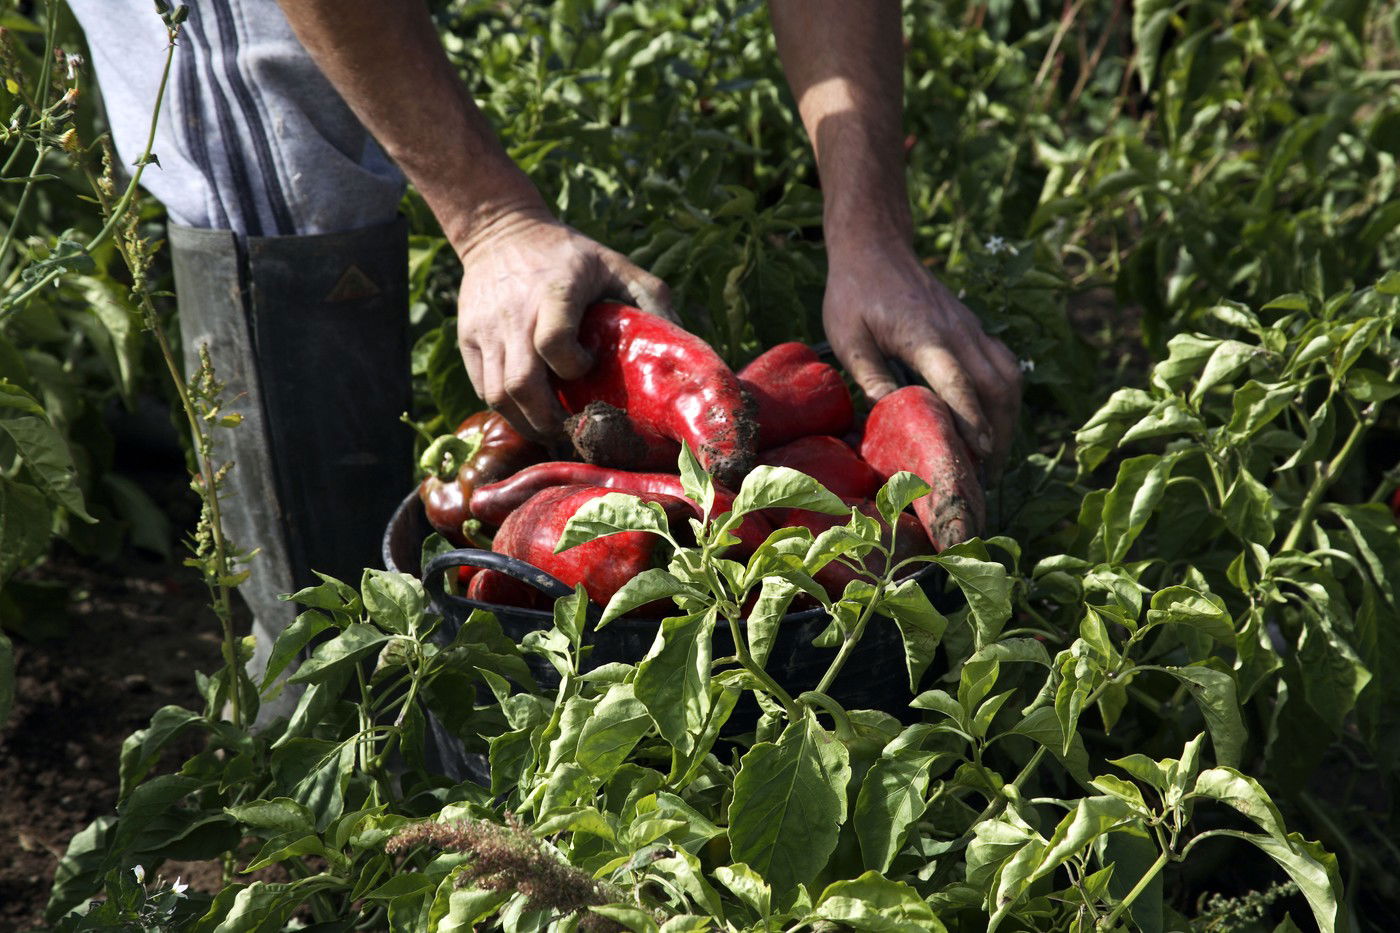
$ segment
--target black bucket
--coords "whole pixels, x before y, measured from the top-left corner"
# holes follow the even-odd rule
[[[416,491],[404,498],[390,521],[383,540],[383,557],[386,568],[420,576],[436,610],[444,619],[443,637],[450,640],[474,610],[491,611],[507,635],[518,642],[530,632],[552,626],[552,612],[476,601],[444,591],[443,573],[460,566],[481,567],[503,572],[531,586],[552,599],[572,594],[572,589],[549,574],[523,561],[481,549],[458,549],[431,558],[425,574],[420,569],[422,543],[431,531]],[[896,626],[888,619],[875,616],[828,693],[847,709],[882,709],[898,715],[907,713],[909,697],[902,642]],[[793,696],[815,688],[834,657],[836,650],[816,648],[811,643],[829,624],[829,615],[822,607],[785,614],[780,623],[765,669]],[[612,662],[636,663],[644,657],[654,641],[660,620],[623,616],[596,632],[590,627],[584,642],[592,647],[583,664],[587,670]],[[546,660],[532,655],[525,658],[539,685],[547,691],[559,686],[559,674]],[[713,648],[714,657],[733,656],[735,647],[727,626],[715,628]],[[929,563],[915,577],[928,592],[940,571]],[[734,720],[752,726],[753,719],[736,710]],[[594,619],[600,611],[592,606]]]

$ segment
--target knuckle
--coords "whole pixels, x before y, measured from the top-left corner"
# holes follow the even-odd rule
[[[528,373],[513,373],[505,376],[503,386],[505,395],[511,398],[516,398],[530,394],[536,384],[532,374]]]

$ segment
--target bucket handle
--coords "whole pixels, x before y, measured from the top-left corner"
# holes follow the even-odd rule
[[[550,574],[524,561],[496,552],[468,548],[454,550],[440,554],[430,559],[424,571],[422,579],[435,611],[442,615],[444,605],[451,605],[466,613],[480,608],[490,608],[490,605],[445,592],[444,573],[462,566],[476,567],[501,572],[536,589],[552,600],[572,595],[574,590]]]

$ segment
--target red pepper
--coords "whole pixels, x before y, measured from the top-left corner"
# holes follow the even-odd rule
[[[897,564],[913,556],[933,553],[933,547],[920,521],[912,515],[903,512],[898,518],[892,563]],[[806,527],[815,536],[832,527],[846,524],[849,519],[806,510],[792,509],[787,511],[781,527]],[[839,597],[849,582],[860,577],[855,571],[841,561],[832,561],[813,577],[833,599]],[[880,515],[876,505],[873,501],[847,502],[882,524],[882,543],[889,544],[889,528]],[[871,574],[882,575],[885,569],[883,555],[873,550],[862,562]],[[906,570],[907,575],[921,569],[915,566],[913,570]]]
[[[474,435],[480,435],[480,445],[475,453],[458,471],[455,478],[446,480],[431,474],[420,483],[419,494],[429,522],[437,532],[457,546],[466,546],[468,542],[462,526],[472,516],[469,509],[469,497],[477,487],[505,478],[520,469],[543,459],[548,455],[545,449],[527,439],[514,429],[504,417],[492,411],[481,411],[466,418],[454,433],[459,437],[469,439]]]
[[[591,465],[567,462],[546,462],[533,465],[500,482],[480,487],[471,495],[470,506],[473,515],[485,523],[503,525],[525,503],[543,490],[571,484],[581,484],[643,496],[658,494],[679,498],[689,505],[695,518],[701,516],[699,504],[686,499],[679,475],[653,472],[630,472]],[[736,547],[739,554],[751,553],[766,539],[772,528],[767,519],[757,513],[749,513],[735,532],[741,543]],[[736,497],[728,491],[717,487],[713,513],[717,515],[730,510]]]
[[[814,478],[830,491],[842,498],[864,500],[874,496],[881,484],[881,478],[871,466],[860,459],[848,445],[838,438],[824,435],[814,435],[798,439],[782,446],[763,451],[759,456],[759,464],[788,467]]]
[[[620,303],[602,302],[589,307],[580,323],[579,342],[595,357],[592,369],[580,379],[553,381],[561,403],[569,413],[581,413],[590,402],[601,401],[626,411],[631,419],[654,434],[688,444],[704,468],[722,482],[736,484],[751,469],[754,460],[757,429],[751,400],[746,398],[735,375],[706,342],[663,319]]]
[[[462,571],[472,571],[467,576],[465,595],[470,599],[493,604],[535,609],[544,608],[547,601],[541,593],[530,586],[500,572],[477,568],[459,567],[459,585],[462,581]]]
[[[576,452],[586,463],[622,469],[644,471],[676,469],[681,447],[678,442],[658,434],[633,419],[626,411],[602,401],[594,401],[585,406],[582,411],[567,418],[566,428]]]
[[[855,416],[850,393],[840,374],[834,367],[820,361],[817,353],[805,344],[790,342],[777,345],[751,361],[739,374],[740,382],[753,398],[757,406],[759,427],[758,442],[760,449],[774,447],[807,435],[841,435],[849,429]]]
[[[859,453],[885,479],[900,471],[912,472],[929,484],[932,493],[914,502],[914,508],[935,547],[940,551],[981,532],[986,515],[982,490],[975,472],[976,462],[958,434],[953,417],[946,404],[925,386],[908,386],[882,397],[870,411]]]
[[[626,532],[598,538],[558,554],[553,553],[569,520],[588,502],[614,491],[596,486],[570,485],[545,489],[534,495],[509,515],[493,540],[493,550],[524,561],[548,573],[571,587],[581,583],[593,601],[604,607],[619,588],[645,570],[661,564],[669,547],[660,536],[644,532]],[[683,500],[663,494],[646,493],[639,498],[662,504],[673,527],[686,528],[684,520],[693,514],[693,507]],[[506,575],[486,569],[473,577],[468,593],[489,594],[505,599],[515,590],[496,578]]]

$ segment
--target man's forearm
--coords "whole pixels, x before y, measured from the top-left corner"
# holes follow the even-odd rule
[[[770,8],[780,58],[816,154],[823,190],[826,239],[830,248],[843,249],[847,242],[874,243],[895,240],[908,244],[912,234],[902,151],[902,29],[899,0],[771,0]]]
[[[293,29],[320,68],[364,124],[420,191],[460,254],[505,217],[521,210],[544,210],[543,200],[526,176],[514,165],[455,73],[442,48],[424,2],[414,0],[278,0]]]

